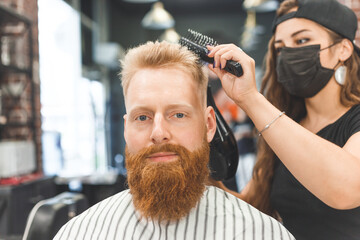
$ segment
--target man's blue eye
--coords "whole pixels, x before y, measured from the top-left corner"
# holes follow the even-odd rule
[[[146,115],[142,115],[137,118],[137,119],[141,121],[146,121],[147,120],[147,116]]]
[[[185,115],[182,113],[177,113],[174,115],[178,118],[183,118]]]

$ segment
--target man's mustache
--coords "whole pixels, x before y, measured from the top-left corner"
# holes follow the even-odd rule
[[[152,154],[153,155],[158,153],[165,152],[173,153],[177,155],[181,155],[181,153],[185,151],[189,151],[184,147],[180,145],[174,144],[164,144],[162,145],[152,145],[152,146],[141,149],[137,155],[142,158],[144,159],[146,158],[150,158]]]

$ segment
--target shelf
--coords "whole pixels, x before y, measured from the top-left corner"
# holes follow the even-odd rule
[[[34,121],[27,121],[29,122],[21,123],[14,123],[8,122],[4,124],[0,123],[0,127],[5,127],[3,126],[10,127],[23,127],[32,126],[33,122]]]
[[[15,24],[19,22],[22,22],[28,25],[32,24],[31,23],[31,20],[26,17],[21,15],[14,10],[1,4],[0,5],[0,24],[7,23],[13,23]]]
[[[20,15],[17,11],[13,9],[2,4],[0,4],[0,32],[2,36],[2,37],[7,36],[8,36],[8,33],[2,32],[3,31],[5,26],[10,25],[16,25],[19,23],[25,23],[25,29],[29,29],[32,21],[28,18],[25,16]],[[15,65],[5,65],[0,62],[0,73],[6,72],[17,73],[31,74],[32,69],[19,67]],[[17,38],[17,36],[10,33],[11,37]],[[27,36],[29,37],[29,43],[31,44],[30,40],[31,36]],[[22,32],[20,36],[24,36]]]
[[[0,86],[7,90],[14,90],[10,88],[10,84],[21,82],[25,84],[22,90],[22,95],[24,102],[21,102],[22,98],[17,96],[8,95],[6,94],[2,96],[2,106],[0,120],[0,141],[5,140],[31,140],[35,145],[35,155],[37,159],[40,155],[40,147],[37,143],[37,126],[35,125],[37,117],[36,106],[36,86],[33,80],[33,63],[34,59],[33,30],[33,21],[22,13],[6,5],[0,3],[0,28],[2,56],[0,58]],[[27,113],[31,111],[31,114],[26,114],[24,118],[16,115],[12,116],[10,114],[13,109],[26,109]],[[35,168],[39,171],[38,159]],[[16,85],[14,91],[17,91]],[[9,85],[4,87],[4,84]]]
[[[10,66],[12,65],[7,66],[0,63],[0,73],[2,72],[6,72],[19,73],[30,74],[31,72],[31,70],[30,69],[15,67],[17,66]]]

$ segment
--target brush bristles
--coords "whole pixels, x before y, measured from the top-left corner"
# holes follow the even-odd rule
[[[218,45],[216,41],[212,38],[195,31],[191,29],[188,29],[189,36],[188,34],[187,38],[188,40],[193,42],[204,47],[205,47],[208,45],[214,46]]]
[[[182,46],[186,46],[189,50],[193,51],[194,53],[200,55],[203,51],[204,53],[203,47],[199,45],[198,45],[195,43],[186,38],[181,37],[181,40],[180,38],[179,42]]]
[[[209,52],[208,48],[207,50],[207,45],[214,46],[218,45],[217,44],[217,43],[214,39],[202,34],[190,29],[188,29],[189,36],[187,38],[181,37],[180,41],[179,42],[181,45],[186,47],[191,51],[198,55],[201,60],[210,64],[214,63],[214,58],[208,56]],[[243,70],[241,64],[232,60],[228,60],[225,65],[223,69],[228,72],[238,77],[242,76],[243,74]]]
[[[190,51],[194,52],[195,54],[199,56],[199,60],[201,60],[208,63],[213,63],[213,58],[211,58],[207,56],[208,52],[207,45],[216,46],[217,42],[213,39],[207,36],[190,29],[188,31],[188,37],[181,37],[179,41],[179,43],[183,46],[187,47]]]

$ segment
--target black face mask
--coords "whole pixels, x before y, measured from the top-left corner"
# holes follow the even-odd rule
[[[312,45],[296,48],[283,47],[277,59],[277,67],[276,67],[278,78],[278,82],[282,84],[285,89],[292,95],[307,98],[312,97],[318,93],[329,82],[335,71],[332,69],[325,68],[321,66],[319,52],[331,47],[337,43],[335,43],[324,49],[320,49],[320,45]]]

